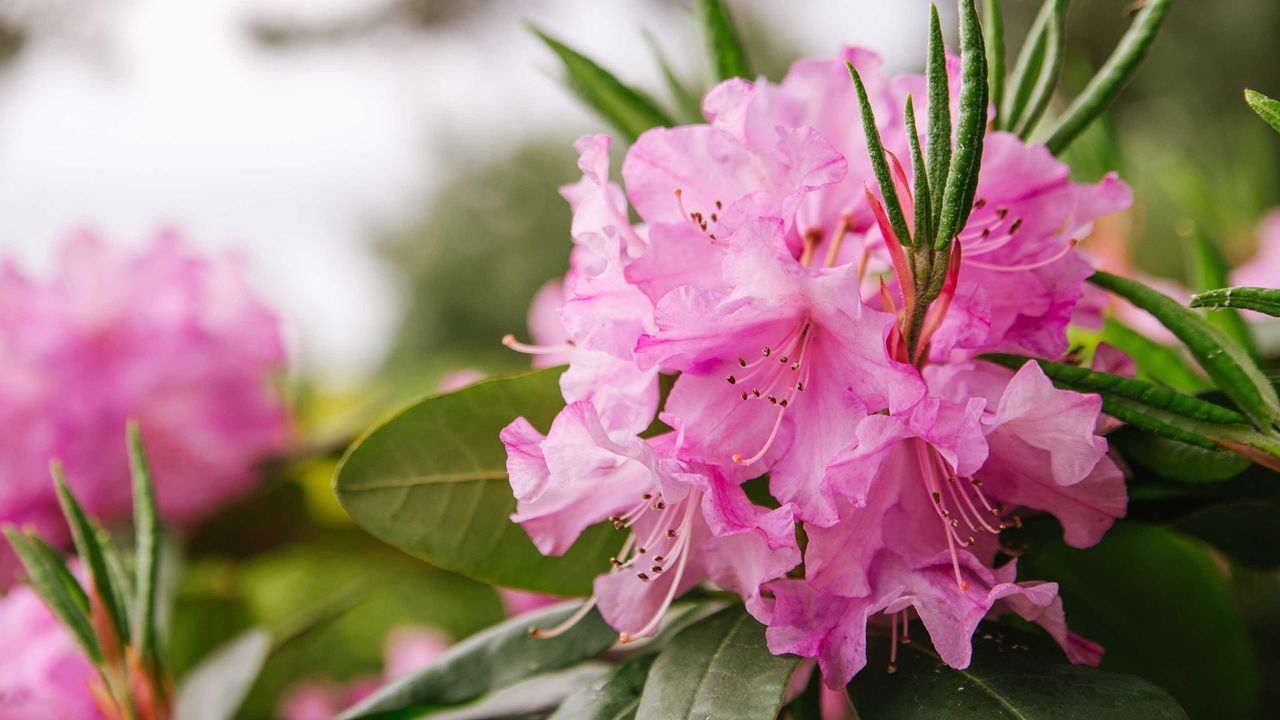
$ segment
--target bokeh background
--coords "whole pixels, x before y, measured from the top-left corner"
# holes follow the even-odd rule
[[[368,600],[338,623],[291,648],[256,688],[245,717],[270,717],[280,689],[305,676],[338,680],[378,673],[386,630],[405,623],[430,624],[457,639],[502,617],[503,607],[494,590],[424,565],[374,543],[347,521],[327,490],[334,458],[323,450],[457,369],[503,372],[527,362],[498,344],[504,332],[523,333],[527,302],[541,284],[565,270],[569,213],[556,188],[577,176],[572,140],[607,128],[563,88],[556,61],[523,25],[536,22],[626,80],[665,97],[655,44],[687,82],[705,88],[710,77],[692,4],[686,0],[226,0],[0,0],[0,252],[37,274],[51,266],[59,239],[76,228],[94,227],[114,243],[142,246],[161,228],[177,228],[195,248],[243,255],[259,290],[283,316],[291,347],[293,403],[318,452],[191,534],[182,584],[174,589],[180,619],[170,640],[179,670],[239,627],[280,621],[314,598],[353,587],[375,587]],[[1243,86],[1280,96],[1280,4],[1272,0],[1179,1],[1138,76],[1110,115],[1072,150],[1071,159],[1081,180],[1117,169],[1135,189],[1136,209],[1109,226],[1107,242],[1151,275],[1181,280],[1184,267],[1176,231],[1191,218],[1234,260],[1252,254],[1256,221],[1280,201],[1280,140],[1240,100]],[[843,42],[874,47],[892,69],[915,70],[923,64],[927,0],[732,1],[756,68],[776,80],[796,56],[831,53]],[[1125,27],[1129,0],[1076,0],[1070,10],[1064,90],[1075,91],[1106,56]],[[1250,652],[1263,658],[1280,647],[1280,626],[1267,611],[1280,595],[1274,575],[1233,576],[1251,590],[1239,595],[1239,613],[1254,625]],[[1007,32],[1014,49],[1039,2],[1005,0]],[[1273,662],[1259,664],[1258,686],[1274,695],[1280,678]]]

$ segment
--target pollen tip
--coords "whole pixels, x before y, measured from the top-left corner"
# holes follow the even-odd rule
[[[888,663],[887,672],[890,674],[894,674],[897,668],[895,663]]]
[[[966,592],[969,588],[969,584],[965,581],[961,581],[959,584],[959,588],[961,592]]]
[[[733,462],[737,464],[744,464],[744,458],[741,454],[735,453],[732,457]]]
[[[619,636],[619,643],[624,644],[628,644],[636,639],[627,633],[621,633]]]
[[[512,334],[508,333],[502,337],[501,342],[504,346],[508,347],[512,347],[516,342],[516,337]]]

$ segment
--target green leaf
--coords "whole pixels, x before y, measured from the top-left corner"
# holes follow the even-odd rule
[[[1227,450],[1219,448],[1206,448],[1167,438],[1129,426],[1120,428],[1108,434],[1107,439],[1110,447],[1120,452],[1127,462],[1139,464],[1166,479],[1193,484],[1222,482],[1238,475],[1252,464],[1248,459]]]
[[[594,577],[609,567],[609,559],[621,546],[622,536],[607,522],[588,529],[563,557],[547,557],[538,552],[523,529],[508,519],[516,504],[507,478],[505,450],[499,438],[500,430],[520,416],[545,432],[563,405],[558,383],[563,368],[554,368],[478,383],[453,393],[427,397],[366,432],[347,452],[334,475],[339,500],[354,520],[374,536],[428,562],[490,583],[558,595],[589,595]]]
[[[1099,271],[1089,281],[1124,298],[1152,315],[1181,340],[1200,365],[1217,384],[1260,429],[1271,428],[1280,415],[1280,401],[1275,390],[1250,357],[1247,351],[1218,328],[1178,302],[1138,282]]]
[[[1048,133],[1044,143],[1053,154],[1059,154],[1091,123],[1103,112],[1128,81],[1137,68],[1154,39],[1171,5],[1173,0],[1150,0],[1139,12],[1111,55]]]
[[[945,43],[936,4],[931,6],[927,69],[929,107],[927,125],[928,176],[930,181],[931,193],[929,206],[931,210],[930,227],[930,239],[937,230],[941,214],[944,194],[949,175],[952,150],[952,126],[950,104],[950,92]]]
[[[684,81],[677,74],[655,36],[646,29],[643,34],[660,69],[672,100],[675,102],[679,122],[698,123],[703,120],[699,93],[694,90]]]
[[[992,105],[998,109],[1002,107],[1005,89],[1006,69],[1006,49],[1004,36],[1003,17],[1000,0],[984,0],[982,13],[988,69],[989,94]]]
[[[645,655],[626,662],[601,681],[572,695],[550,716],[549,720],[629,720],[635,717],[641,694],[655,656]]]
[[[965,225],[971,211],[979,174],[989,110],[986,61],[982,29],[973,0],[960,0],[960,20],[961,70],[962,81],[954,150],[946,179],[939,222],[933,247],[940,250],[949,248],[953,238]]]
[[[778,715],[789,678],[800,660],[794,656],[774,656],[765,644],[765,629],[739,605],[735,604],[682,631],[658,656],[649,672],[636,716],[638,720],[703,720],[708,717],[770,720]]]
[[[1079,551],[1059,542],[1034,548],[1019,559],[1019,578],[1057,581],[1072,630],[1101,644],[1105,649],[1101,670],[1139,675],[1166,689],[1194,718],[1253,718],[1256,681],[1247,637],[1221,565],[1201,544],[1165,529],[1125,522],[1117,523],[1097,546]]]
[[[123,641],[129,637],[128,620],[125,609],[125,601],[120,587],[114,582],[105,557],[106,553],[100,541],[99,531],[89,518],[68,487],[60,465],[55,461],[50,466],[59,502],[71,532],[73,542],[80,557],[87,567],[90,579],[104,610],[114,626],[117,638]]]
[[[192,669],[177,692],[174,715],[175,720],[231,720],[235,716],[258,676],[271,648],[271,634],[262,629],[254,629],[244,633],[221,646]]]
[[[1189,224],[1180,231],[1183,238],[1188,266],[1188,283],[1190,288],[1200,293],[1228,286],[1230,267],[1212,241],[1195,225]],[[1215,324],[1244,347],[1255,361],[1259,356],[1250,330],[1239,313],[1234,309],[1224,306],[1221,312],[1208,314],[1209,321]],[[1280,312],[1280,293],[1276,293],[1276,308]],[[1191,307],[1200,307],[1193,296]]]
[[[1244,93],[1246,102],[1257,114],[1280,133],[1280,102],[1253,90],[1246,89]]]
[[[887,215],[893,230],[902,244],[909,244],[911,236],[891,175],[882,141],[865,87],[859,73],[852,63],[846,61],[847,68],[854,83],[861,110],[861,116],[871,164],[882,194]]]
[[[1007,99],[1008,106],[1004,109],[1001,127],[1025,139],[1034,128],[1047,108],[1056,87],[1065,54],[1065,20],[1067,0],[1045,0],[1018,58],[1011,81],[1012,92]]]
[[[562,622],[575,613],[581,603],[566,603],[513,618],[460,642],[428,666],[387,684],[340,716],[345,719],[368,717],[415,707],[448,705],[468,701],[535,675],[565,668],[601,654],[617,641],[618,636],[594,609],[563,634],[547,639],[532,637],[529,631],[531,627],[547,628]]]
[[[89,617],[89,605],[87,597],[60,557],[33,533],[25,536],[13,527],[5,527],[4,532],[24,568],[32,586],[59,621],[68,628],[88,658],[96,665],[101,665],[103,656]]]
[[[1138,367],[1138,376],[1183,392],[1194,393],[1213,387],[1207,378],[1197,371],[1179,348],[1168,347],[1150,339],[1112,317],[1105,318],[1101,340],[1125,352],[1134,359]]]
[[[566,72],[568,85],[582,100],[631,141],[650,128],[671,126],[675,123],[650,97],[638,90],[626,85],[590,59],[534,26],[529,27],[561,59]]]
[[[702,14],[710,59],[718,79],[725,80],[736,77],[750,80],[752,76],[745,48],[734,27],[728,9],[721,0],[702,0]]]
[[[1193,308],[1212,308],[1217,309],[1240,308],[1252,310],[1276,317],[1280,317],[1280,290],[1260,287],[1228,287],[1200,293],[1193,295],[1189,304]]]
[[[973,660],[968,668],[960,670],[947,666],[923,639],[899,645],[895,673],[887,672],[890,639],[878,634],[868,639],[868,656],[873,659],[855,678],[848,691],[860,718],[864,720],[919,720],[941,718],[968,718],[1024,720],[1071,718],[1105,718],[1109,720],[1184,720],[1188,716],[1165,691],[1138,677],[1110,673],[1068,663],[1059,647],[1044,636],[985,622],[973,636]]]
[[[160,561],[160,526],[152,476],[138,425],[131,421],[127,427],[127,441],[131,468],[135,535],[135,588],[132,636],[133,644],[145,662],[159,662],[156,650],[157,625],[156,618],[157,590]]]

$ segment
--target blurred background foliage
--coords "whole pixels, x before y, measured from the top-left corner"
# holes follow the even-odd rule
[[[525,367],[526,359],[503,348],[498,341],[508,331],[524,338],[528,301],[542,284],[564,272],[569,249],[569,211],[556,189],[578,177],[572,142],[578,134],[607,130],[602,122],[548,134],[457,146],[448,160],[443,183],[418,201],[406,221],[379,229],[373,239],[397,284],[403,307],[386,360],[359,392],[339,397],[301,377],[296,391],[300,425],[319,445],[313,458],[268,468],[269,479],[254,495],[220,513],[188,537],[169,644],[174,668],[180,673],[218,641],[254,623],[277,625],[319,599],[353,591],[366,599],[339,620],[303,638],[272,661],[242,714],[246,718],[270,717],[281,690],[302,678],[350,679],[379,673],[386,632],[402,624],[431,625],[458,639],[501,618],[504,610],[494,589],[418,562],[372,539],[348,522],[328,489],[338,446],[355,431],[412,397],[432,390],[444,374],[464,367],[498,373]],[[1272,0],[1185,0],[1178,2],[1137,78],[1110,112],[1068,154],[1077,178],[1091,180],[1115,169],[1133,186],[1135,209],[1110,229],[1127,248],[1137,267],[1153,275],[1182,280],[1185,268],[1176,228],[1191,219],[1234,261],[1252,254],[1256,223],[1265,211],[1280,204],[1280,140],[1241,101],[1241,89],[1249,86],[1280,97],[1280,4]],[[1218,574],[1200,601],[1232,603],[1230,626],[1220,636],[1234,662],[1254,661],[1241,693],[1259,689],[1258,708],[1280,706],[1280,576],[1275,571],[1236,565],[1180,534],[1164,554],[1192,556]],[[258,15],[243,28],[246,37],[275,53],[312,51],[377,33],[411,33],[482,21],[504,0],[397,0],[334,20],[304,22],[277,15]],[[1070,97],[1106,57],[1125,26],[1131,0],[1076,0],[1069,10],[1069,59],[1063,86]],[[753,1],[732,4],[758,70],[777,80],[802,49],[772,38]],[[1082,631],[1105,640],[1122,616],[1070,593],[1068,549],[1039,560],[1047,575],[1063,580],[1069,609]],[[58,14],[20,3],[0,12],[0,67],[20,56],[28,33],[58,24]],[[1029,0],[1006,0],[1006,30],[1012,53],[1040,3]],[[1124,607],[1153,610],[1186,588],[1131,588],[1138,595],[1115,598]],[[1124,546],[1129,563],[1144,564],[1143,543],[1162,543],[1170,533],[1138,531],[1107,541]],[[1103,663],[1133,673],[1159,659],[1141,649],[1121,647]],[[1152,633],[1175,632],[1180,604],[1135,620]],[[707,66],[676,66],[683,79],[704,88],[711,74]],[[1193,717],[1213,717],[1208,699],[1183,696]],[[608,56],[594,58],[626,78],[627,68],[613,67]],[[1108,573],[1121,572],[1103,558],[1092,561]],[[614,27],[601,32],[640,33],[640,27]],[[1177,695],[1178,676],[1159,677]],[[668,100],[663,87],[644,88]],[[615,172],[624,148],[615,146]],[[1246,698],[1236,708],[1256,706]]]

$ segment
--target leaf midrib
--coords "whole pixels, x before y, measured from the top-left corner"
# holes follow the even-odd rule
[[[476,482],[488,482],[508,479],[505,470],[487,470],[481,470],[406,477],[348,485],[340,488],[340,492],[356,492],[440,484]]]
[[[985,692],[995,701],[1004,708],[1017,720],[1030,720],[1030,719],[983,681],[965,669],[949,668]],[[940,656],[919,644],[913,643],[902,647],[908,648],[933,659],[939,662],[943,662]]]
[[[716,665],[724,649],[748,617],[744,612],[734,622],[730,629],[726,632],[707,662],[702,673],[691,699],[689,708],[685,716],[687,720],[693,717],[691,713],[697,702],[710,675],[712,667]]]

